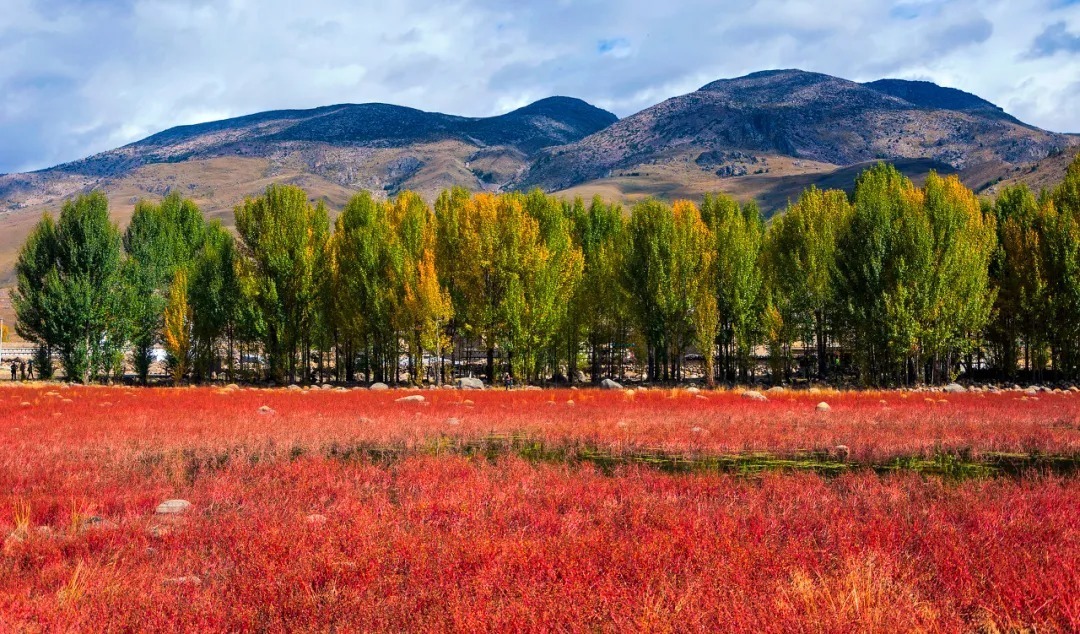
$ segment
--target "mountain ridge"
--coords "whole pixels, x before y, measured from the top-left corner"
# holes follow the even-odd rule
[[[705,156],[705,167],[723,176],[745,175],[750,165],[743,158],[778,155],[841,167],[873,160],[932,159],[961,170],[990,162],[1006,167],[1039,161],[1075,143],[1069,137],[1022,123],[991,103],[959,90],[901,80],[884,80],[863,84],[819,73],[789,69],[768,71],[712,82],[689,94],[674,97],[621,120],[577,142],[544,150],[521,180],[521,186],[560,190],[637,166],[684,160],[691,153],[695,162]]]

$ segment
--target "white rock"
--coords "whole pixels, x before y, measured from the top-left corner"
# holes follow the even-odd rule
[[[480,379],[473,377],[464,377],[456,379],[455,383],[459,389],[468,390],[481,390],[485,389],[485,385]]]
[[[699,388],[695,387],[690,387],[685,390],[689,394],[698,394],[702,391]]]
[[[831,407],[828,403],[824,402],[819,402],[816,407],[817,411],[826,412],[831,411]]]
[[[753,390],[748,390],[741,394],[742,398],[755,401],[764,402],[768,400],[764,395],[757,391]]]
[[[604,379],[600,384],[600,388],[606,390],[619,390],[623,389],[623,386],[617,382],[611,379]]]
[[[962,393],[967,392],[967,389],[963,386],[955,382],[951,383],[944,387],[943,391],[946,393]]]
[[[389,386],[387,384],[380,382],[376,382],[371,385],[369,389],[373,391],[384,391],[389,389]]]
[[[188,511],[193,506],[189,501],[181,499],[173,499],[164,501],[157,506],[155,513],[159,515],[173,515],[182,514]]]
[[[395,402],[400,403],[422,403],[426,401],[425,397],[422,395],[412,395],[404,397],[395,400]]]

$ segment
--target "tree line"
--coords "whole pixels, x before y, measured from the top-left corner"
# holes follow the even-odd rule
[[[833,380],[883,386],[947,382],[962,372],[1010,378],[1022,373],[1072,379],[1080,376],[1080,157],[1057,189],[1036,194],[1023,184],[1007,188],[993,200],[979,197],[953,176],[930,174],[921,188],[886,163],[861,173],[852,194],[810,188],[767,224],[755,204],[713,194],[701,202],[645,200],[628,210],[600,199],[566,201],[541,193],[473,193],[457,188],[443,192],[431,206],[411,191],[383,201],[361,191],[332,222],[327,208],[296,187],[276,184],[235,208],[235,235],[178,194],[138,203],[125,231],[110,221],[106,195],[95,191],[65,202],[57,220],[46,214],[19,253],[13,302],[20,336],[38,345],[38,371],[50,377],[55,358],[72,381],[120,377],[130,368],[145,383],[160,345],[175,382],[241,375],[279,382],[312,380],[441,382],[474,369],[491,380],[506,373],[523,382],[593,380],[635,373],[655,381],[670,381]]]

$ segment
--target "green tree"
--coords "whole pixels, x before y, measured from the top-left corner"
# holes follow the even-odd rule
[[[296,379],[299,363],[304,365],[303,379],[307,380],[309,329],[317,325],[323,307],[314,300],[319,296],[318,259],[325,256],[329,230],[328,213],[323,203],[310,204],[304,191],[298,187],[285,185],[270,185],[263,196],[248,199],[235,209],[236,225],[242,242],[240,271],[250,277],[252,297],[264,329],[261,334],[263,347],[268,356],[270,376],[273,380]]]
[[[132,324],[133,364],[141,380],[146,383],[153,358],[153,348],[162,341],[163,315],[167,296],[174,276],[179,269],[191,267],[194,258],[204,243],[206,232],[206,223],[201,212],[194,202],[172,192],[158,204],[143,200],[137,203],[132,219],[124,234],[123,244],[128,257],[124,264],[124,275],[130,296],[125,303]]]
[[[832,273],[835,266],[837,236],[850,217],[851,207],[846,194],[839,190],[822,191],[812,186],[803,192],[798,201],[772,222],[767,232],[765,254],[765,271],[771,306],[775,314],[772,339],[780,346],[790,347],[796,336],[808,349],[815,348],[818,378],[825,379],[828,371],[827,354],[832,318],[831,309],[834,302]]]
[[[865,383],[880,384],[901,375],[903,360],[908,357],[918,337],[914,314],[915,296],[919,291],[916,279],[929,263],[929,242],[918,190],[891,165],[879,164],[862,173],[857,181],[854,197],[854,208],[837,241],[836,265],[833,280],[837,313],[845,346],[852,352],[861,377]]]
[[[57,226],[51,215],[46,214],[21,248],[15,266],[17,286],[12,298],[17,318],[15,329],[22,338],[37,344],[37,366],[41,379],[50,379],[53,371],[52,355],[61,335],[52,314],[57,310],[55,303],[59,298],[46,292],[45,282],[54,267],[58,249]]]
[[[625,222],[622,208],[614,204],[607,204],[597,195],[587,208],[577,199],[571,208],[575,242],[582,252],[583,270],[580,280],[572,295],[568,325],[569,360],[568,369],[570,380],[576,380],[578,349],[583,336],[587,342],[590,352],[590,374],[594,384],[601,380],[603,356],[607,352],[609,373],[613,372],[615,349],[624,342],[627,321],[627,295],[618,281],[618,272],[622,264],[622,250]]]
[[[721,339],[725,373],[730,378],[734,378],[736,369],[741,380],[748,380],[752,354],[762,335],[762,316],[766,301],[761,258],[765,229],[757,204],[749,203],[740,207],[733,199],[720,195],[706,197],[702,207],[702,216],[715,237],[717,256],[716,290],[719,310],[723,324]]]
[[[96,372],[114,370],[115,357],[112,353],[126,345],[127,318],[122,305],[120,231],[109,219],[108,202],[104,194],[96,191],[68,201],[64,204],[57,224],[47,217],[40,223],[20,254],[18,270],[19,280],[13,299],[19,322],[20,334],[47,346],[55,346],[68,380],[87,382]]]

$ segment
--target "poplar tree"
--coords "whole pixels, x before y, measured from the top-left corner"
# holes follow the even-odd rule
[[[849,219],[851,207],[846,194],[839,190],[823,191],[812,186],[803,192],[798,201],[773,221],[767,232],[766,262],[765,267],[772,308],[775,312],[774,341],[789,348],[796,335],[808,350],[815,349],[818,378],[826,378],[828,370],[828,340],[832,320],[833,293],[832,274],[835,266],[837,237]]]
[[[582,337],[587,341],[590,352],[590,375],[594,383],[600,382],[602,372],[602,353],[608,352],[610,372],[617,346],[625,343],[624,331],[627,320],[627,308],[628,298],[622,285],[616,283],[624,254],[621,249],[625,224],[622,207],[614,204],[607,204],[597,195],[587,208],[578,199],[571,208],[575,242],[582,252],[583,268],[582,275],[572,296],[569,343],[570,351],[568,370],[571,381],[576,381],[578,345]]]
[[[251,298],[264,328],[261,334],[263,347],[268,356],[270,377],[277,382],[287,377],[295,381],[299,362],[304,364],[303,380],[307,380],[307,358],[310,329],[318,324],[322,308],[315,301],[319,294],[318,259],[324,257],[329,233],[328,213],[323,203],[312,206],[302,188],[286,185],[270,185],[263,196],[248,199],[235,209],[236,226],[242,242],[240,270],[250,278]]]

